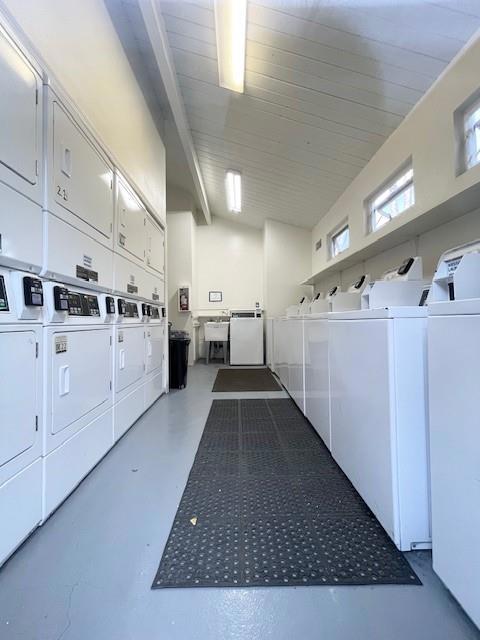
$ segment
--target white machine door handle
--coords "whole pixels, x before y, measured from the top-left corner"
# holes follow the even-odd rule
[[[72,171],[72,156],[70,148],[62,144],[62,154],[61,156],[62,160],[61,170],[67,177],[71,177]]]
[[[70,389],[70,379],[69,366],[65,365],[59,368],[59,396],[63,396],[68,394]]]
[[[150,339],[147,344],[147,356],[150,357],[152,356],[152,343]]]
[[[125,367],[125,350],[123,349],[121,349],[119,353],[119,358],[120,368],[122,371]]]

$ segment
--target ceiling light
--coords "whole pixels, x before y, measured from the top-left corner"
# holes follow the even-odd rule
[[[230,212],[235,213],[240,213],[242,205],[241,194],[241,175],[239,171],[231,170],[226,171],[225,183],[226,187],[227,207]]]
[[[214,8],[215,12],[216,37],[218,64],[220,86],[240,93],[244,93],[246,34],[247,8],[247,0],[215,0]]]

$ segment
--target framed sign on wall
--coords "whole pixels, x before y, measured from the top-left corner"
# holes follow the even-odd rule
[[[209,302],[222,302],[223,300],[223,295],[221,291],[210,291],[209,294]]]

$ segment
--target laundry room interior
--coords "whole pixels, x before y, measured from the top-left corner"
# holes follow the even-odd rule
[[[480,640],[480,367],[480,2],[471,0],[0,0],[0,563],[0,640],[292,640]]]

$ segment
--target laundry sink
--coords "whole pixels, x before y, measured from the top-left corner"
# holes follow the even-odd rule
[[[229,327],[230,322],[215,322],[211,321],[205,323],[204,328],[205,337],[205,341],[216,342],[224,342],[228,341]]]

